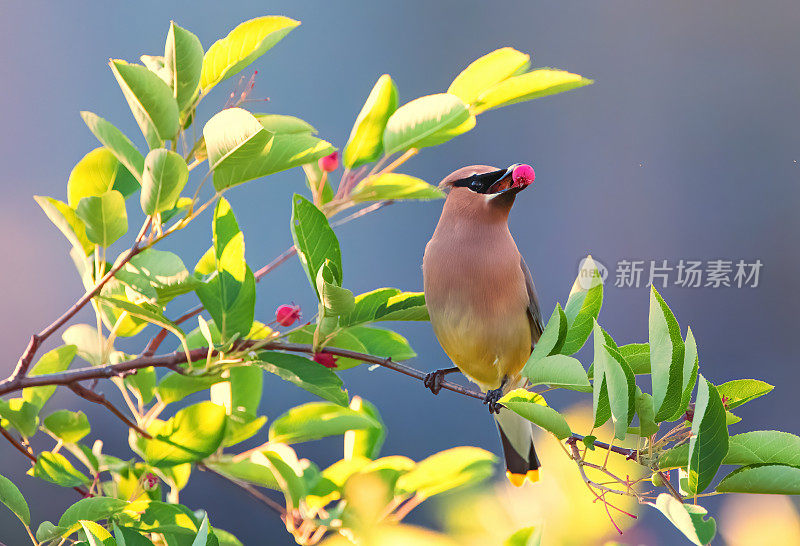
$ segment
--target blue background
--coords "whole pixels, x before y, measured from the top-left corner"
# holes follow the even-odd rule
[[[531,163],[537,171],[536,185],[519,196],[510,226],[534,275],[546,315],[567,295],[581,258],[590,252],[612,271],[619,260],[762,260],[759,288],[666,288],[661,291],[684,327],[690,323],[700,346],[701,371],[714,383],[754,376],[776,385],[775,392],[739,411],[749,429],[777,428],[797,433],[798,325],[800,255],[797,251],[800,164],[799,98],[800,7],[793,1],[607,2],[273,2],[3,3],[0,31],[3,82],[0,88],[0,163],[3,167],[0,230],[5,258],[0,273],[2,317],[0,373],[8,375],[30,336],[68,307],[83,292],[63,239],[32,200],[32,193],[64,199],[68,173],[81,156],[98,145],[77,114],[89,108],[145,145],[106,63],[110,56],[135,61],[142,53],[161,54],[170,18],[197,34],[206,49],[242,20],[265,14],[285,14],[304,23],[253,66],[260,70],[254,95],[271,100],[252,109],[300,116],[316,126],[321,136],[341,147],[376,77],[389,72],[398,84],[401,102],[446,89],[453,77],[472,59],[505,44],[533,54],[533,65],[561,67],[597,80],[594,86],[480,115],[476,130],[412,159],[402,170],[433,183],[461,165]],[[416,459],[456,445],[471,444],[497,450],[494,428],[480,403],[446,392],[435,398],[407,377],[364,366],[342,374],[350,390],[378,404],[390,431],[383,453],[402,453]],[[420,290],[422,251],[437,221],[441,202],[400,204],[340,228],[346,285],[357,293],[381,286]],[[300,169],[241,186],[228,195],[245,233],[248,262],[259,268],[291,244],[288,221],[291,194],[304,188]],[[282,543],[281,523],[227,484],[197,471],[181,499],[190,506],[208,508],[218,526],[234,530],[246,544]],[[622,343],[647,340],[648,289],[616,288],[609,282],[600,322]],[[32,504],[34,526],[44,519],[56,519],[75,494],[24,476],[27,463],[4,442],[0,444],[1,472],[18,483]],[[313,314],[313,294],[295,259],[258,284],[257,316],[269,321],[276,305],[292,300]],[[95,427],[90,438],[104,437],[108,452],[129,455],[124,431],[106,414],[60,390],[51,405],[87,410]],[[449,365],[426,323],[398,326],[421,356],[410,364],[425,371]],[[211,242],[207,214],[195,227],[168,240],[163,248],[179,252],[190,268]],[[271,418],[310,396],[267,377],[262,410]],[[300,453],[323,464],[338,457],[340,445],[333,441],[308,444]],[[8,511],[0,510],[0,540],[12,545],[28,542]],[[204,101],[201,120],[223,106],[234,77]],[[558,408],[576,396],[558,394],[550,402]],[[646,515],[644,524],[661,525],[656,513]],[[411,520],[432,524],[422,511]],[[142,347],[119,345],[133,353]]]

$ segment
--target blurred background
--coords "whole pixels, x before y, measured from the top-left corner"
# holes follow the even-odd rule
[[[98,144],[79,118],[78,110],[91,109],[133,137],[140,134],[106,62],[110,56],[136,62],[141,54],[160,54],[170,19],[197,34],[206,49],[240,22],[263,14],[288,15],[304,23],[253,66],[259,72],[253,97],[270,97],[252,110],[297,115],[313,124],[324,138],[342,148],[367,94],[381,73],[393,75],[402,101],[445,90],[454,76],[476,57],[506,44],[533,55],[532,65],[563,68],[597,80],[593,86],[483,114],[475,130],[411,159],[401,170],[434,183],[456,168],[470,164],[532,163],[537,173],[536,185],[519,196],[510,227],[533,273],[546,317],[558,301],[564,303],[582,257],[590,253],[610,270],[600,322],[621,343],[647,341],[649,260],[725,260],[763,263],[757,287],[686,288],[672,284],[660,290],[684,328],[689,323],[698,341],[702,373],[714,383],[753,376],[777,386],[771,395],[744,406],[731,432],[775,428],[798,434],[796,384],[800,376],[796,310],[800,304],[800,255],[795,248],[800,228],[799,32],[800,6],[791,0],[674,2],[390,2],[202,2],[123,3],[1,2],[0,161],[4,167],[0,228],[6,266],[0,269],[2,318],[0,376],[9,374],[29,337],[68,307],[84,291],[68,255],[68,244],[31,199],[34,194],[65,199],[67,175],[77,161]],[[471,444],[498,451],[495,429],[483,405],[445,391],[435,398],[417,382],[389,371],[362,366],[342,374],[349,390],[379,405],[389,431],[383,454],[405,454],[417,460],[442,449]],[[441,202],[399,204],[340,228],[346,286],[358,293],[382,286],[421,291],[421,255],[438,218]],[[292,244],[288,227],[291,193],[304,190],[302,170],[297,169],[237,188],[227,195],[244,230],[248,261],[257,268]],[[237,489],[198,471],[180,499],[190,507],[208,509],[217,526],[234,531],[245,544],[290,544],[280,522]],[[557,447],[546,450],[544,486],[511,493],[501,487],[497,496],[524,521],[548,521],[552,543],[588,544],[602,535],[617,537],[606,520],[591,537],[570,538],[558,533],[580,517],[575,508],[559,515],[540,507],[579,476]],[[780,497],[727,503],[714,496],[704,503],[723,525],[743,526],[742,512],[761,530],[780,524],[798,534],[797,513],[791,502]],[[33,522],[57,518],[76,495],[24,475],[28,464],[4,442],[0,444],[2,470],[32,500]],[[294,300],[312,315],[316,300],[295,258],[259,283],[256,318],[271,320],[276,306]],[[85,410],[110,453],[131,457],[125,432],[113,418],[60,390],[51,406]],[[630,544],[674,544],[682,540],[656,510],[641,510],[635,530],[615,539]],[[425,371],[449,365],[427,323],[398,325],[420,356],[409,364]],[[190,268],[210,244],[209,215],[190,229],[167,240],[162,248],[178,252]],[[268,376],[262,410],[272,418],[311,396]],[[332,440],[301,445],[300,454],[324,465],[340,457],[341,442]],[[639,289],[613,286],[619,260],[645,261]],[[441,528],[447,508],[432,502],[411,514],[410,522]],[[8,510],[0,510],[0,539],[10,545],[28,541]],[[222,107],[237,78],[230,79],[202,102],[200,120]],[[561,410],[582,399],[577,393],[553,394],[549,402]],[[741,544],[747,530],[731,527],[715,543]],[[118,344],[120,349],[138,353],[143,347]],[[485,510],[471,503],[461,513]],[[495,493],[491,483],[475,495]]]

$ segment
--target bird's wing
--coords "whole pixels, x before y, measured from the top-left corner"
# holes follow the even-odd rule
[[[531,273],[523,257],[519,262],[525,278],[528,297],[528,316],[531,329],[532,343],[536,343],[539,339],[543,332],[544,328],[538,297]]]

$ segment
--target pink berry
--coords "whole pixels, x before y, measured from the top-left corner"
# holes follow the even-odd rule
[[[320,158],[318,162],[319,168],[323,171],[327,172],[331,172],[337,169],[339,165],[339,156],[337,151],[327,156]]]
[[[155,490],[159,482],[157,477],[152,473],[147,473],[143,478],[143,488],[147,491],[151,491]]]
[[[329,353],[323,353],[315,353],[312,358],[313,361],[324,366],[328,368],[337,368],[336,357]]]
[[[296,305],[290,305],[282,304],[276,310],[276,322],[282,326],[289,327],[300,318],[300,306]]]
[[[514,187],[524,187],[534,182],[535,178],[535,174],[534,169],[529,165],[525,164],[521,164],[513,169],[512,176]]]

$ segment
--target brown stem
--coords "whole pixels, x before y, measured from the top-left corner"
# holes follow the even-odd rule
[[[11,434],[8,430],[1,426],[0,427],[0,433],[11,443],[13,447],[19,451],[33,462],[35,463],[37,459],[36,456],[31,453],[17,440]]]
[[[76,382],[67,385],[74,393],[88,401],[102,405],[108,409],[129,427],[145,438],[152,439],[151,435],[142,429],[125,415],[102,395],[92,390],[86,388]]]
[[[637,456],[637,450],[615,446],[599,441],[594,441],[593,446],[601,448],[626,456],[626,459],[636,460]],[[582,435],[573,433],[566,441],[568,443],[573,443],[579,440],[583,442],[584,436]]]
[[[20,358],[12,375],[12,379],[21,378],[26,375],[35,354],[41,344],[85,306],[120,269],[133,257],[140,252],[140,244],[143,237],[151,223],[152,218],[148,216],[135,240],[134,244],[128,251],[95,285],[91,290],[87,292],[59,317],[42,331],[37,334],[32,335],[27,348]]]

